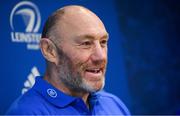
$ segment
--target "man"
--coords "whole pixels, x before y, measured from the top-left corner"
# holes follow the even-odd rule
[[[37,77],[36,82],[32,89],[31,89],[17,100],[10,109],[7,114],[28,114],[32,115],[36,114],[43,115],[87,115],[129,115],[129,111],[125,106],[118,98],[111,94],[99,90],[103,89],[105,81],[105,73],[107,61],[107,48],[108,34],[103,24],[99,18],[95,14],[89,10],[81,6],[72,5],[70,6],[66,6],[58,10],[50,16],[46,22],[42,35],[42,38],[40,42],[40,46],[42,53],[46,60],[47,64],[47,68],[44,77]]]

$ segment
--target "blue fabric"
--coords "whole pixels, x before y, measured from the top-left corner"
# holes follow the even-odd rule
[[[11,115],[13,114],[18,115],[22,114],[23,115],[52,115],[99,115],[129,115],[129,112],[125,105],[115,96],[106,92],[102,91],[95,93],[89,95],[88,99],[90,104],[90,108],[88,109],[82,99],[77,97],[73,97],[66,94],[65,94],[54,87],[46,81],[41,77],[37,77],[35,85],[30,90],[20,97],[14,102],[10,108],[7,113],[7,115]]]

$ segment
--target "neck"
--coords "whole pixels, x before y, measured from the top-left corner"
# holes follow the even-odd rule
[[[74,91],[65,86],[64,83],[61,82],[60,79],[59,80],[57,76],[52,74],[53,75],[51,75],[47,73],[45,73],[44,78],[46,81],[47,81],[59,90],[66,94],[71,96],[76,97],[82,98],[82,99],[88,108],[89,108],[88,98],[89,94],[88,92],[83,92],[77,91],[79,92],[75,91]]]

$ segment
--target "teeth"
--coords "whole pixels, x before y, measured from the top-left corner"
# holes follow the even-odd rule
[[[91,72],[96,73],[100,72],[100,69],[88,69],[87,71]]]
[[[95,69],[95,73],[98,73],[100,70],[101,69]]]

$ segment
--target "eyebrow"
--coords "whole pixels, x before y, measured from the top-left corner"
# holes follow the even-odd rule
[[[91,35],[87,34],[88,35],[81,35],[78,37],[90,39],[95,39],[95,37]],[[100,39],[107,38],[108,39],[109,38],[109,34],[107,32],[106,34],[99,38],[102,38]]]

